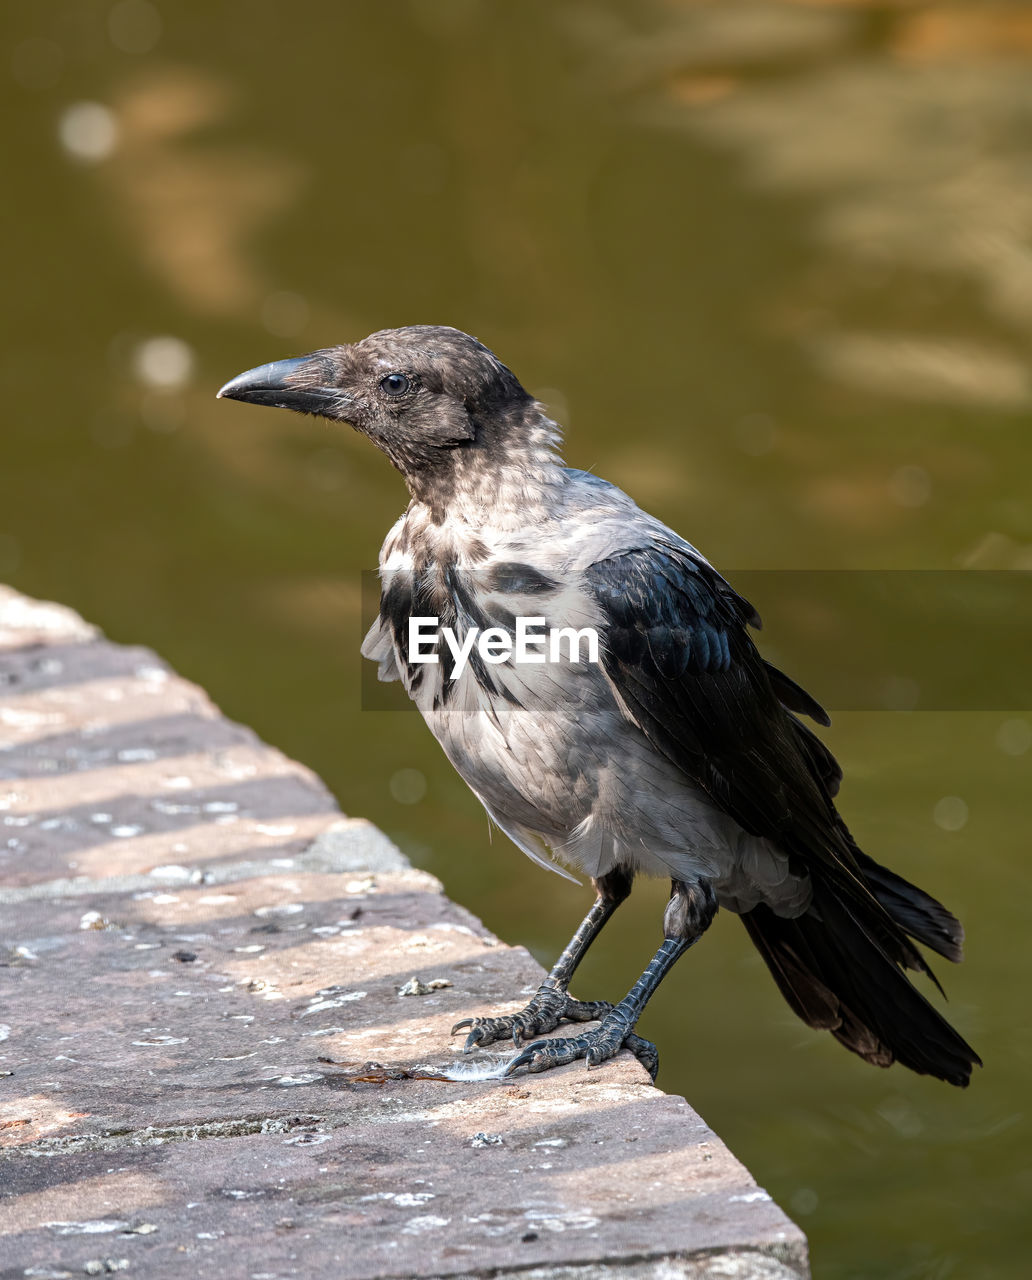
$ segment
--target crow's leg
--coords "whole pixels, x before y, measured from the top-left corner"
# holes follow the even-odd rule
[[[658,1052],[654,1045],[634,1034],[634,1028],[647,1002],[671,967],[703,934],[717,911],[717,901],[711,886],[704,881],[691,885],[675,880],[672,884],[672,894],[664,915],[664,941],[643,974],[622,1001],[604,1014],[598,1027],[575,1037],[544,1039],[527,1045],[508,1063],[505,1074],[509,1075],[522,1066],[534,1073],[584,1058],[589,1067],[599,1064],[626,1047],[638,1058],[655,1079],[658,1072]]]
[[[613,1007],[609,1002],[581,1002],[568,995],[568,987],[576,968],[592,943],[615,910],[630,894],[634,873],[618,868],[592,881],[598,895],[594,904],[535,995],[524,1009],[513,1015],[490,1018],[463,1019],[452,1028],[452,1034],[466,1027],[471,1028],[463,1047],[463,1052],[510,1037],[519,1048],[525,1038],[551,1031],[563,1020],[583,1022],[599,1019]]]

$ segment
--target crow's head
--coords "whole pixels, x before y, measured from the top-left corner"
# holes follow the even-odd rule
[[[461,467],[457,456],[474,452],[507,456],[524,443],[533,401],[513,374],[478,340],[451,327],[412,326],[376,332],[360,341],[261,366],[233,378],[217,393],[221,397],[286,408],[350,424],[384,451],[417,493]]]

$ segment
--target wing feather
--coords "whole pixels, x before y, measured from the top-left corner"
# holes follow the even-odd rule
[[[833,802],[841,773],[829,750],[794,714],[801,710],[826,721],[824,710],[801,688],[762,659],[747,630],[759,621],[755,611],[706,561],[686,547],[660,542],[598,561],[587,570],[587,579],[609,622],[602,658],[604,669],[624,712],[654,745],[748,833],[771,840],[790,856],[799,871],[814,874],[851,900],[884,950],[905,967],[927,969],[922,957],[872,892],[856,858],[856,848]]]
[[[790,712],[799,711],[827,720],[824,712],[810,696],[761,658],[746,629],[758,621],[755,611],[706,562],[671,546],[656,545],[600,560],[587,570],[587,579],[609,622],[602,662],[626,712],[659,749],[751,834],[772,838],[811,861],[828,861],[830,844],[846,868],[854,862],[847,846],[838,838],[832,795],[835,773],[829,755]]]

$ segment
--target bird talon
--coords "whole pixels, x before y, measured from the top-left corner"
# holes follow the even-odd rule
[[[546,983],[522,1010],[514,1014],[496,1017],[463,1019],[452,1027],[452,1035],[465,1028],[472,1028],[462,1052],[468,1052],[475,1046],[485,1047],[497,1041],[511,1039],[513,1046],[518,1050],[535,1037],[551,1032],[563,1021],[583,1022],[601,1019],[611,1011],[613,1006],[606,1002],[581,1002]]]
[[[533,1057],[528,1047],[519,1053],[506,1065],[503,1076],[507,1077],[512,1075],[516,1070],[525,1065],[529,1065]]]

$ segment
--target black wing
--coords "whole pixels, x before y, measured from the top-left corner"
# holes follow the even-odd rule
[[[855,862],[842,835],[832,800],[841,774],[827,747],[791,713],[805,713],[824,724],[830,723],[824,710],[795,683],[761,658],[746,629],[760,623],[756,611],[707,564],[679,548],[659,545],[615,556],[591,566],[586,577],[606,616],[604,668],[627,713],[657,748],[751,834],[768,837],[806,864],[839,862],[844,873],[855,871]]]
[[[906,980],[903,967],[931,972],[907,934],[958,960],[962,931],[953,917],[935,900],[872,861],[858,849],[833,804],[841,773],[828,748],[793,714],[799,711],[827,724],[827,715],[802,689],[760,657],[746,629],[760,622],[753,609],[708,564],[677,545],[658,544],[595,563],[586,576],[608,622],[602,663],[625,713],[660,751],[749,833],[771,839],[813,883],[813,905],[797,919],[781,918],[763,904],[742,915],[743,922],[791,1007],[812,1026],[824,1028],[867,1061],[887,1067],[893,1060],[960,1085],[966,1084],[978,1055]]]

